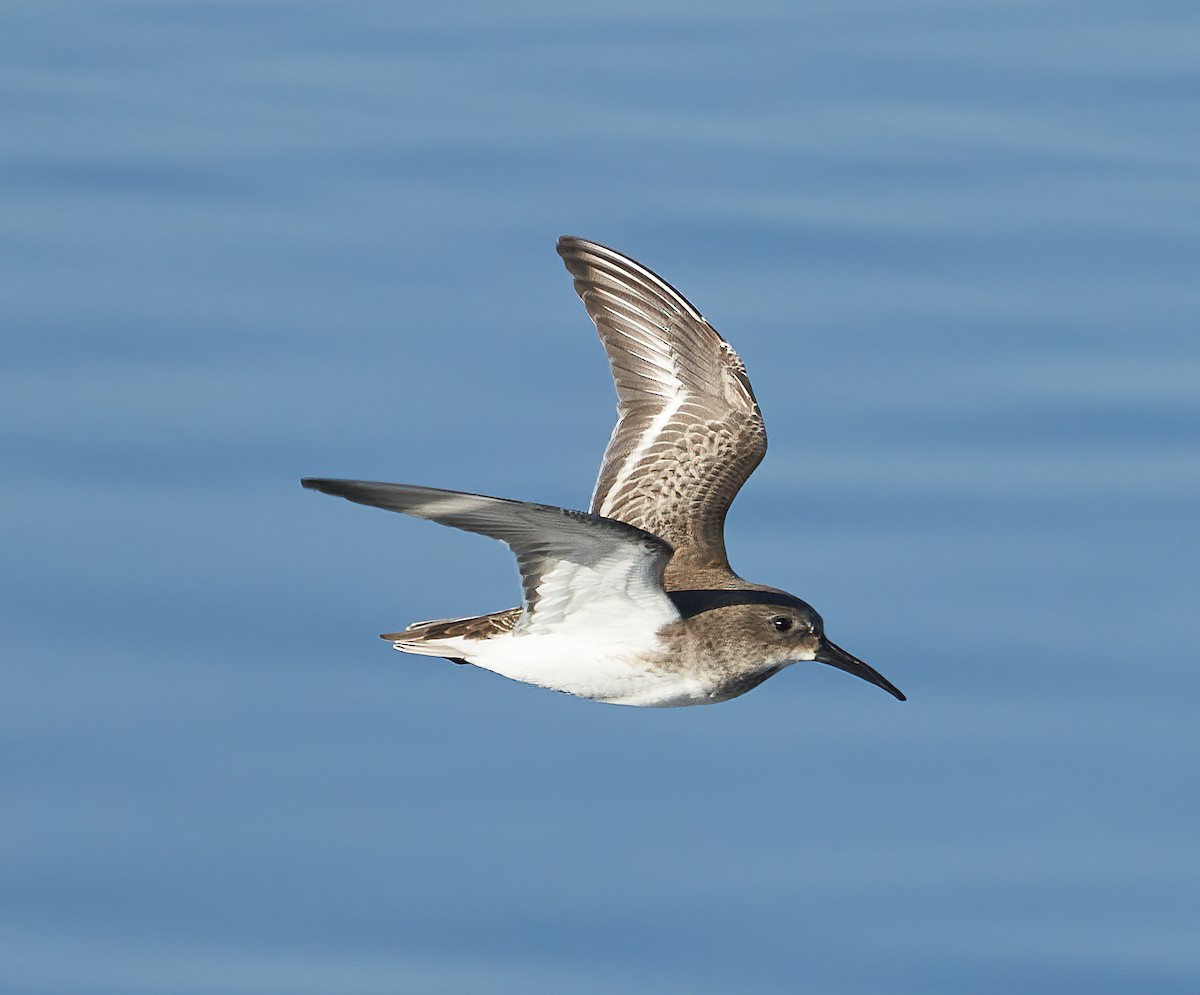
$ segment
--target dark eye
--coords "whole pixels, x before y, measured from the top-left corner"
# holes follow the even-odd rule
[[[774,629],[778,632],[786,632],[793,628],[793,621],[789,617],[783,616],[779,616],[772,619],[771,623]]]

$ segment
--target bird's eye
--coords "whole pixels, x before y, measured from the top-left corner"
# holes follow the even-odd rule
[[[793,620],[785,616],[778,616],[771,620],[774,629],[778,632],[786,632],[793,628]]]

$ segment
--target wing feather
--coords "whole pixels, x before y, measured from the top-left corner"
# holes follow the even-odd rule
[[[445,490],[379,482],[306,478],[301,482],[305,487],[360,503],[410,515],[503,541],[514,551],[522,579],[524,603],[513,634],[541,634],[569,629],[579,633],[586,628],[589,639],[617,638],[631,628],[650,633],[681,616],[664,590],[664,571],[673,551],[666,541],[627,523],[557,507]]]
[[[677,550],[668,574],[687,566],[728,570],[723,534],[725,516],[735,496],[766,453],[766,434],[761,413],[739,356],[684,297],[650,270],[607,247],[573,237],[562,237],[557,246],[606,351],[618,393],[618,420],[604,455],[591,506],[592,513],[621,521],[666,539]]]

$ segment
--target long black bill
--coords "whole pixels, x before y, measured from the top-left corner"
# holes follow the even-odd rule
[[[823,637],[815,658],[819,662],[827,664],[861,678],[885,690],[901,701],[906,701],[906,696],[873,668]]]

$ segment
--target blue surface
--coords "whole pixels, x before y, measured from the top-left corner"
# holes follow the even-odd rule
[[[1195,992],[1200,981],[1197,603],[1200,530],[1200,15],[1185,3],[979,2],[482,4],[15,2],[0,15],[0,254],[0,490],[3,813],[0,829],[0,986],[8,992]],[[374,636],[417,619],[508,607],[519,591],[503,546],[300,491],[301,474],[390,479],[583,506],[614,414],[603,353],[552,247],[559,233],[583,234],[633,254],[683,289],[744,356],[769,423],[771,452],[730,515],[734,567],[813,602],[836,639],[907,692],[906,704],[828,667],[796,667],[742,699],[717,707],[662,712],[595,705],[390,650]]]

